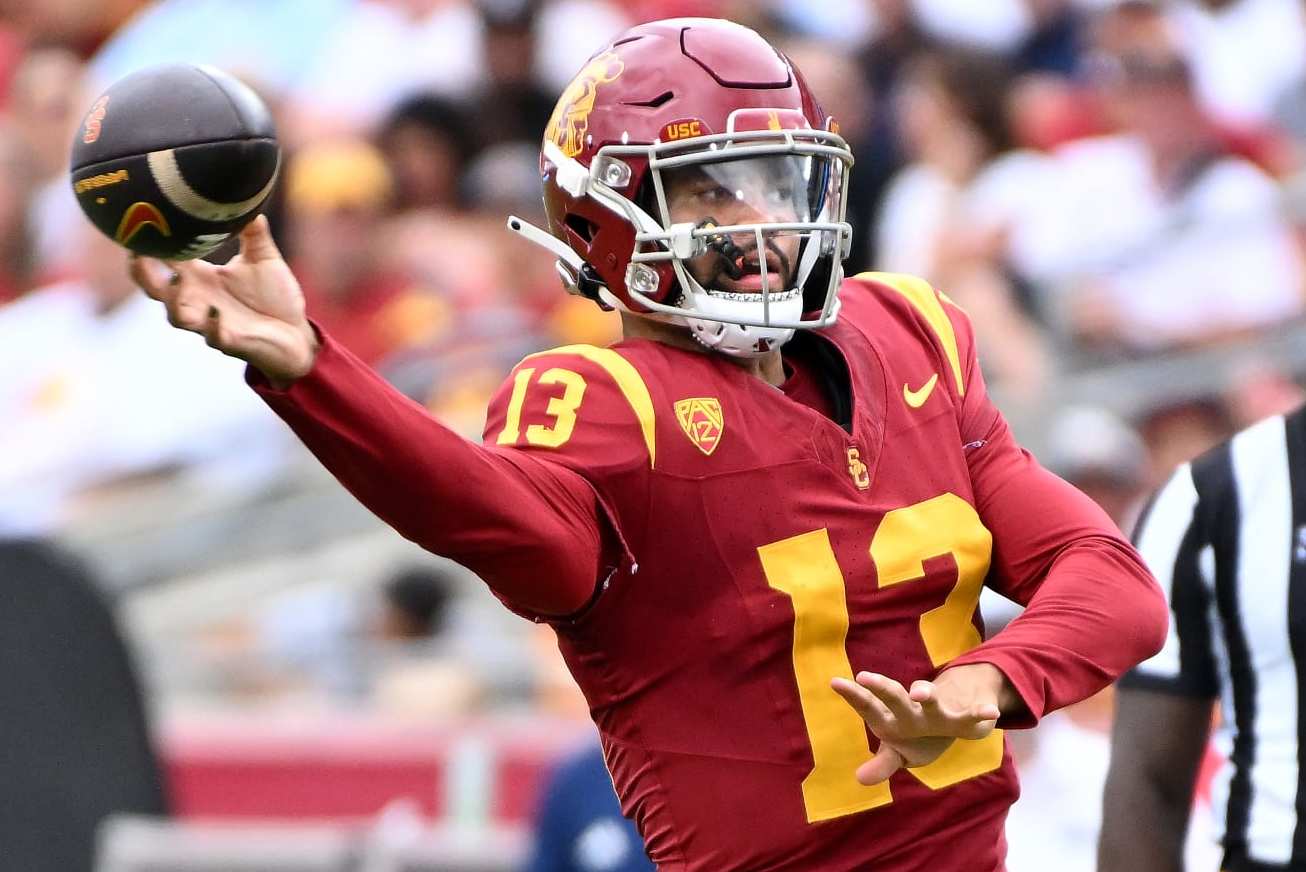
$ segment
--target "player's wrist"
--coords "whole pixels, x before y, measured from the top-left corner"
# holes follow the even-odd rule
[[[1023,708],[1023,701],[1005,674],[993,664],[980,662],[965,664],[947,668],[938,677],[936,684],[947,685],[951,684],[964,685],[973,696],[974,702],[995,704],[1004,716]]]
[[[247,361],[261,372],[271,386],[278,390],[286,390],[296,381],[312,372],[321,344],[316,332],[307,320],[300,327],[291,327],[291,334],[284,342],[276,343],[276,350],[265,359],[251,359]]]

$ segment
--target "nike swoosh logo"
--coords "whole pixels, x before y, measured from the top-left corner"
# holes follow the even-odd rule
[[[920,408],[929,398],[937,384],[939,376],[935,372],[927,382],[918,389],[912,390],[906,382],[903,386],[903,396],[907,405],[913,409]]]

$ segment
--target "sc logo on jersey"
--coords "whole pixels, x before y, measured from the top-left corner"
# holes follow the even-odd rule
[[[865,490],[870,488],[869,470],[860,457],[860,450],[855,447],[847,447],[848,469],[850,476],[858,489]]]

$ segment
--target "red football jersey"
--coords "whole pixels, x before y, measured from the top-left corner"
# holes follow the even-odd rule
[[[597,490],[633,556],[586,612],[557,626],[564,656],[591,705],[617,789],[661,869],[993,870],[1002,867],[1002,820],[1018,789],[1000,730],[981,742],[959,742],[937,762],[872,788],[857,784],[853,773],[873,749],[862,721],[829,687],[830,678],[866,668],[909,684],[981,643],[977,598],[992,565],[992,536],[983,516],[971,456],[1026,465],[983,390],[968,327],[960,313],[919,280],[883,276],[845,284],[840,322],[803,342],[831,342],[846,365],[851,387],[851,432],[718,355],[690,352],[648,340],[624,341],[611,349],[571,348],[534,355],[523,362],[491,404],[485,441],[541,453],[583,475]]]
[[[507,604],[528,615],[589,603],[556,626],[568,666],[587,697],[624,810],[639,826],[653,860],[664,870],[777,870],[989,872],[1003,868],[1003,819],[1018,790],[1002,734],[956,744],[934,764],[898,773],[886,784],[864,788],[853,775],[876,744],[860,719],[829,687],[831,677],[872,669],[904,683],[931,677],[946,663],[988,661],[1003,670],[1029,710],[1018,726],[1095,691],[1161,645],[1165,604],[1132,548],[1088,499],[1044,471],[1017,445],[985,394],[966,317],[922,281],[878,274],[847,281],[838,324],[793,342],[823,349],[847,371],[850,429],[746,372],[728,358],[635,339],[605,349],[579,345],[530,356],[515,369],[491,404],[483,448],[456,439],[327,341],[313,372],[284,393],[261,390],[319,457],[367,504],[407,536],[478,571]],[[982,646],[977,595],[985,582],[1031,608]]]

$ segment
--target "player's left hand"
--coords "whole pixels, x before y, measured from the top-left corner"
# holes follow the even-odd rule
[[[859,672],[855,682],[842,678],[832,679],[832,687],[864,720],[880,742],[880,748],[871,759],[858,768],[856,776],[860,783],[870,785],[885,781],[900,768],[926,765],[941,756],[956,739],[980,739],[992,732],[1001,713],[1000,702],[1011,694],[1005,678],[1000,671],[988,664],[969,664],[946,670],[934,681],[919,680],[912,683],[910,691],[891,678],[870,672]]]

